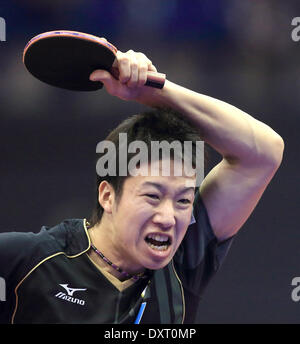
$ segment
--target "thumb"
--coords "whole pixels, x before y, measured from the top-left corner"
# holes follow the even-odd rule
[[[98,81],[102,82],[105,86],[105,87],[109,89],[113,87],[116,82],[116,81],[112,75],[107,71],[103,70],[95,70],[90,74],[89,79],[92,81]]]

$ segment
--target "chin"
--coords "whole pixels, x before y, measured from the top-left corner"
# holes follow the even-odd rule
[[[163,268],[166,267],[171,260],[172,259],[162,262],[155,262],[147,264],[144,265],[145,268],[152,270],[158,270]]]

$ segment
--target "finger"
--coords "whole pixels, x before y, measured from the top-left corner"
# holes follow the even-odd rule
[[[130,78],[128,82],[127,81],[127,86],[131,88],[135,88],[138,84],[139,74],[139,63],[135,52],[131,50],[126,53],[130,56],[130,70],[131,68],[130,74]]]
[[[103,70],[94,70],[90,75],[89,79],[92,81],[98,81],[102,82],[107,90],[108,91],[111,93],[115,92],[114,91],[114,89],[116,89],[118,85],[118,81],[107,71]]]
[[[147,80],[148,64],[152,62],[151,61],[147,59],[143,58],[143,56],[137,56],[138,58],[139,70],[138,81],[138,85],[139,87],[144,85],[145,84]]]
[[[105,82],[111,78],[111,74],[108,72],[104,70],[99,70],[101,69],[93,71],[90,75],[89,78],[91,81],[105,81]]]
[[[156,67],[152,64],[152,62],[145,54],[141,53],[137,53],[138,59],[140,64],[145,63],[147,64],[147,67],[149,71],[152,71],[157,72],[157,71]]]
[[[128,82],[129,81],[131,76],[130,57],[125,53],[118,51],[116,57],[116,59],[113,65],[113,67],[117,67],[119,70],[119,81],[124,84]]]
[[[148,68],[147,64],[142,64],[144,65],[140,65],[139,68],[138,85],[138,86],[142,86],[145,85],[145,84],[147,80],[147,76]]]
[[[156,68],[152,63],[149,67],[148,65],[148,70],[150,71],[157,72],[157,69]]]

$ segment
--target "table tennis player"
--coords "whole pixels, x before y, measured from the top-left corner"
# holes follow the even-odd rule
[[[183,159],[174,155],[168,160],[162,156],[138,164],[134,174],[130,174],[128,168],[125,175],[97,175],[95,210],[84,219],[68,219],[53,227],[43,226],[38,233],[25,233],[9,232],[0,234],[0,275],[6,282],[6,300],[0,303],[0,323],[37,323],[182,324],[197,322],[197,314],[205,289],[221,266],[237,233],[252,213],[281,163],[284,149],[284,142],[280,135],[267,125],[232,105],[186,88],[172,82],[167,78],[162,89],[145,86],[147,71],[157,71],[151,60],[142,53],[131,51],[118,52],[114,66],[116,73],[100,70],[93,71],[89,79],[94,82],[101,81],[112,102],[116,96],[124,101],[133,101],[152,107],[149,111],[128,117],[105,138],[101,138],[118,148],[109,158],[108,165],[114,158],[118,166],[120,159],[119,144],[120,134],[126,135],[128,145],[134,141],[144,142],[151,156],[151,143],[164,140],[171,144],[176,141],[182,143],[203,141],[221,154],[222,160],[210,170],[201,183],[197,185],[197,171],[190,173],[183,168]],[[163,173],[165,159],[169,165],[169,175]],[[106,152],[97,154],[97,162],[104,158]],[[195,167],[196,152],[191,158]],[[134,154],[128,151],[127,161]]]

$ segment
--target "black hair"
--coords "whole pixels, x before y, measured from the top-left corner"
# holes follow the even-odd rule
[[[182,143],[186,141],[191,141],[194,148],[197,141],[202,141],[200,134],[192,124],[181,114],[171,109],[156,109],[131,116],[123,121],[113,130],[109,134],[105,140],[110,141],[117,147],[119,147],[119,134],[123,133],[127,134],[127,142],[128,146],[132,141],[141,141],[145,142],[150,152],[151,142],[156,141],[166,141],[170,143],[177,141]],[[103,209],[98,200],[98,189],[101,182],[105,180],[110,183],[114,190],[117,203],[122,195],[123,185],[129,174],[125,176],[121,176],[117,174],[116,176],[108,175],[102,177],[96,174],[96,189],[95,206],[89,221],[92,227],[100,222],[103,214]],[[117,166],[116,170],[118,172],[119,152],[116,148],[116,156],[114,156]],[[208,153],[206,149],[204,151],[204,164],[208,163]],[[193,148],[192,159],[192,163],[195,167],[195,150]],[[104,153],[96,153],[96,160],[98,161]],[[135,154],[127,152],[128,161]]]

